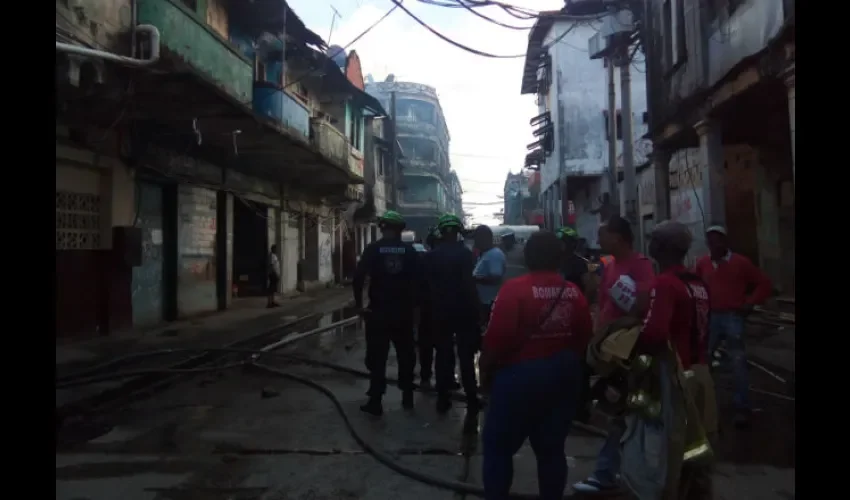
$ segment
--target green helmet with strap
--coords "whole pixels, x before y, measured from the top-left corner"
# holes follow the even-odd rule
[[[462,230],[463,224],[460,218],[453,214],[444,214],[438,219],[437,228],[438,230],[442,231],[449,228],[457,228],[458,230]]]
[[[578,233],[573,228],[567,227],[561,227],[556,231],[556,235],[558,238],[563,240],[568,239],[578,239]]]
[[[402,227],[402,228],[406,226],[406,223],[403,217],[397,212],[391,210],[386,212],[378,218],[379,225],[388,226]]]

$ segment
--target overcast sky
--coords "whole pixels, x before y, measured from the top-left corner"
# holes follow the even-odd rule
[[[477,223],[496,224],[493,214],[502,208],[501,199],[505,177],[509,171],[516,173],[521,169],[526,152],[526,145],[533,142],[529,120],[537,114],[533,96],[520,96],[523,58],[493,59],[470,54],[443,41],[420,26],[400,9],[396,11],[348,49],[357,50],[364,72],[381,81],[391,72],[400,80],[432,85],[437,89],[451,136],[450,153],[451,163],[463,183],[465,208]],[[436,30],[459,43],[491,54],[516,55],[525,53],[529,31],[509,29],[492,24],[463,9],[452,9],[406,0],[403,5]],[[334,7],[342,17],[335,20],[330,44],[346,45],[394,6],[390,0],[288,0],[289,5],[311,30],[328,40]],[[564,0],[511,0],[505,3],[541,10],[559,9],[564,5]],[[480,12],[504,23],[516,26],[531,26],[532,21],[517,20],[492,6]]]

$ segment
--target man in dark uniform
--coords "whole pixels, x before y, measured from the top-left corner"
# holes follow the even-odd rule
[[[353,285],[355,305],[365,317],[366,327],[366,366],[370,373],[369,401],[360,408],[364,412],[379,416],[383,413],[382,398],[386,388],[386,365],[391,341],[395,349],[398,366],[398,384],[403,393],[402,404],[405,409],[413,409],[414,372],[416,359],[414,336],[415,316],[419,290],[409,284],[421,281],[421,264],[419,254],[411,244],[402,242],[401,234],[405,227],[405,221],[401,215],[389,210],[378,221],[382,234],[381,239],[368,245],[364,251],[356,270]],[[364,310],[362,298],[364,283],[367,275],[370,279],[369,290],[369,308]]]
[[[468,407],[474,414],[478,409],[478,392],[475,368],[475,354],[480,349],[481,334],[478,322],[479,306],[473,274],[475,259],[472,253],[458,237],[464,226],[456,215],[446,214],[439,219],[438,226],[443,241],[432,253],[425,271],[428,280],[434,315],[434,333],[437,347],[436,360],[436,388],[438,393],[437,408],[438,413],[446,413],[451,407],[450,393],[453,388],[455,359],[454,350],[454,336],[456,339],[462,385],[468,401]]]
[[[420,379],[420,387],[425,388],[431,387],[431,378],[433,371],[434,352],[436,348],[434,337],[433,320],[434,311],[432,305],[427,279],[422,279],[421,311],[417,332],[417,342],[419,351]],[[425,240],[429,251],[421,255],[424,269],[428,267],[428,262],[433,256],[433,251],[440,242],[440,234],[436,227],[431,227]]]
[[[561,274],[565,280],[572,282],[585,294],[589,292],[586,288],[586,282],[589,269],[587,260],[577,254],[578,240],[578,233],[571,227],[561,227],[556,233],[562,244],[563,253],[561,268]],[[581,422],[588,422],[590,417],[591,392],[590,379],[591,370],[585,364],[583,382],[581,388],[579,403],[575,419]],[[588,301],[592,300],[588,296]]]
[[[586,285],[586,277],[589,270],[588,264],[588,260],[582,257],[577,253],[578,241],[578,235],[576,231],[569,227],[562,227],[556,233],[563,245],[563,258],[561,268],[561,273],[564,278],[578,286],[583,293],[587,294]]]

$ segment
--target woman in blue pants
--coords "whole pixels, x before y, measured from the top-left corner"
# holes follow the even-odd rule
[[[571,422],[577,410],[583,376],[583,356],[592,332],[592,324],[587,300],[577,286],[563,279],[558,272],[561,254],[560,242],[552,232],[541,231],[532,235],[525,247],[525,258],[529,273],[509,281],[503,285],[494,304],[489,326],[484,338],[480,366],[483,381],[491,380],[489,403],[483,433],[483,480],[486,500],[508,499],[513,475],[513,456],[528,437],[537,460],[540,500],[562,499],[566,485],[567,467],[564,446]]]

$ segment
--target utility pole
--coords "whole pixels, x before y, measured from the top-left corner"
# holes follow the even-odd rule
[[[623,154],[624,188],[624,197],[625,217],[630,223],[635,237],[640,240],[638,227],[637,212],[637,194],[636,173],[633,154],[632,115],[631,107],[630,70],[631,59],[628,50],[628,45],[624,45],[620,50],[618,56],[620,68],[621,90],[621,102]]]
[[[396,92],[391,90],[390,97],[390,138],[390,163],[389,168],[391,185],[390,189],[391,191],[390,196],[393,210],[398,210],[398,165],[397,142],[396,119]]]
[[[606,58],[605,61],[607,68],[608,90],[608,157],[609,161],[608,170],[609,200],[615,209],[614,213],[619,213],[620,209],[619,198],[617,160],[617,155],[616,94],[615,71],[614,62],[612,58]]]

